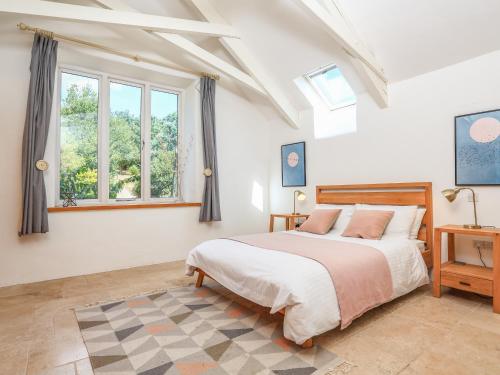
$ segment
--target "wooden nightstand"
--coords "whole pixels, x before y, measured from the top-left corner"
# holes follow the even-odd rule
[[[433,295],[439,298],[441,295],[441,286],[446,286],[493,297],[493,311],[500,314],[500,229],[467,229],[457,225],[446,225],[441,227],[435,228],[434,239],[434,246]],[[493,243],[493,268],[482,267],[468,264],[455,263],[455,234],[463,235],[488,237],[492,239]],[[441,264],[441,240],[443,232],[448,234],[448,262]]]
[[[304,218],[306,219],[310,216],[307,214],[271,214],[270,217],[269,228],[269,232],[273,232],[274,230],[274,224],[275,218],[284,218],[285,220],[285,224],[286,230],[291,230],[295,229],[296,220],[299,218]]]

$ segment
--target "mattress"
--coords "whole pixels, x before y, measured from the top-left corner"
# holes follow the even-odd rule
[[[306,340],[337,327],[340,322],[340,312],[334,285],[328,272],[321,264],[311,259],[287,253],[259,248],[227,239],[217,239],[201,243],[189,252],[186,262],[186,273],[191,276],[196,268],[201,268],[218,282],[233,292],[253,302],[270,308],[272,314],[284,308],[286,312],[284,320],[284,336],[300,345]],[[289,234],[358,243],[376,248],[384,254],[389,265],[393,284],[393,299],[408,293],[421,286],[429,283],[428,272],[420,251],[421,241],[397,237],[384,236],[381,240],[370,240],[342,237],[334,232],[324,235],[318,235],[290,230]]]

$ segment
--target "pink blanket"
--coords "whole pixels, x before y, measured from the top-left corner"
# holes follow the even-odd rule
[[[341,330],[350,325],[353,320],[372,308],[389,301],[393,294],[392,279],[388,263],[382,252],[372,247],[364,245],[339,241],[313,238],[283,233],[267,233],[234,237],[229,239],[260,248],[284,252],[312,259],[320,263],[326,268],[330,275],[335,288],[340,309],[341,319]]]

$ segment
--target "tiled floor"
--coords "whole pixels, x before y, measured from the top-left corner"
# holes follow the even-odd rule
[[[490,300],[469,294],[445,293],[441,299],[432,298],[429,288],[424,287],[406,296],[374,310],[357,320],[347,329],[341,332],[337,329],[316,339],[343,358],[356,365],[348,375],[400,374],[405,375],[446,374],[461,375],[500,374],[500,314],[492,314]],[[185,285],[195,280],[183,276],[183,262],[178,262],[5,288],[0,289],[0,375],[7,375],[60,375],[85,375],[92,374],[87,352],[71,308],[99,301],[104,301],[164,288]],[[216,283],[208,282],[211,287],[221,289]]]

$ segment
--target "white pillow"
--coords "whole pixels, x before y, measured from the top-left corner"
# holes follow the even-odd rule
[[[426,212],[426,208],[417,208],[416,215],[413,223],[411,227],[410,232],[409,238],[412,239],[416,240],[417,239],[419,230],[424,216]]]
[[[408,206],[386,205],[376,205],[360,204],[356,204],[356,209],[365,210],[371,210],[394,211],[394,215],[387,227],[383,235],[394,235],[403,236],[409,239],[410,231],[411,227],[415,219],[418,206]]]
[[[353,213],[355,209],[355,205],[347,205],[325,204],[317,204],[315,209],[340,209],[342,210],[330,233],[333,231],[338,232],[343,232],[346,228],[350,221]]]

